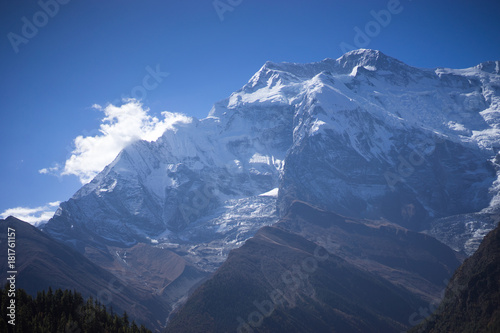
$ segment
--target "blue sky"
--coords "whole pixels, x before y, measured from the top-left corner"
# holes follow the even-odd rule
[[[44,0],[38,1],[8,0],[0,3],[1,124],[0,145],[0,213],[13,212],[21,216],[33,216],[32,223],[41,220],[55,210],[58,201],[65,201],[81,187],[82,173],[99,158],[109,159],[119,147],[136,138],[152,138],[167,127],[171,114],[164,119],[163,111],[179,112],[200,118],[205,117],[213,104],[241,87],[267,61],[310,62],[342,56],[342,45],[376,49],[416,67],[437,67],[466,68],[488,60],[500,60],[500,3],[496,1],[429,1],[425,0],[355,1],[339,0],[335,1],[187,0],[172,1],[94,0]],[[141,97],[141,103],[115,108],[106,106],[109,102],[120,106],[122,97]],[[83,137],[78,153],[75,138]],[[72,158],[73,162],[68,170],[66,162]],[[375,23],[377,14],[382,23]]]

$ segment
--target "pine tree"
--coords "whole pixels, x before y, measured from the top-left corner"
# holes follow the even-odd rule
[[[128,315],[126,311],[124,311],[123,316],[123,325],[128,328],[129,324],[129,322]]]

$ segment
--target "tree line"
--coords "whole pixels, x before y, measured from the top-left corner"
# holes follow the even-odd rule
[[[112,308],[108,309],[98,301],[91,297],[85,300],[79,292],[59,289],[54,291],[50,288],[46,291],[39,291],[35,298],[28,294],[22,289],[17,289],[14,298],[9,296],[9,287],[7,283],[4,288],[0,288],[0,332],[17,332],[50,333],[54,332],[75,333],[152,333],[142,325],[138,326],[134,321],[130,322],[126,311],[121,315],[114,313]],[[15,298],[15,322],[11,316],[7,316],[10,312],[9,307]]]

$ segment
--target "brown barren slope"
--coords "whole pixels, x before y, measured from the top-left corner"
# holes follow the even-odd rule
[[[409,316],[420,308],[426,306],[429,298],[435,298],[434,291],[444,287],[442,279],[449,278],[460,262],[455,252],[431,237],[406,230],[384,221],[370,221],[349,219],[333,213],[320,210],[302,202],[294,202],[285,217],[276,226],[263,228],[240,248],[231,252],[228,259],[210,280],[197,289],[167,326],[167,332],[378,332],[400,332],[409,328]],[[423,292],[416,292],[413,283],[418,283]]]

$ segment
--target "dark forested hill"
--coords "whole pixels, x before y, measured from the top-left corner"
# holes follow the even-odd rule
[[[134,321],[130,321],[125,311],[122,317],[112,312],[98,301],[91,298],[85,301],[80,293],[58,289],[54,291],[50,288],[46,291],[38,292],[36,297],[29,296],[23,289],[16,289],[15,296],[11,296],[11,289],[6,285],[5,289],[0,289],[0,332],[17,332],[21,333],[32,332],[54,332],[77,333],[102,333],[106,332],[125,333],[152,333],[141,324],[140,328]],[[15,301],[15,311],[11,312],[10,308],[11,300]]]

